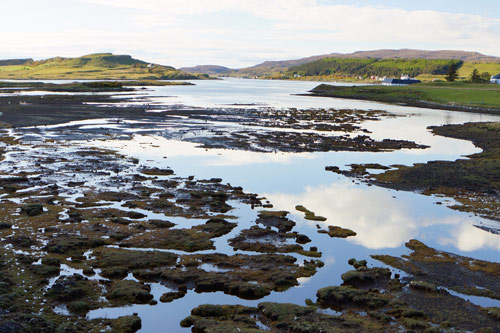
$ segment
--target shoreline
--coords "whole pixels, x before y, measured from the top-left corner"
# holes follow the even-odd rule
[[[308,94],[294,94],[297,96],[320,97],[338,98],[342,99],[357,100],[377,102],[392,105],[397,105],[411,107],[423,108],[441,110],[455,111],[464,112],[486,114],[500,115],[500,109],[484,108],[469,107],[465,106],[442,104],[433,102],[419,101],[406,101],[408,102],[394,101],[378,100],[374,98],[359,96],[354,97],[352,96],[346,96],[330,94],[312,93]]]

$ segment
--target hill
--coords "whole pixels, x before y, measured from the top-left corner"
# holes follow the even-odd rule
[[[214,65],[198,65],[200,66],[189,67],[185,67],[178,69],[189,73],[191,73],[195,74],[202,73],[200,74],[214,75],[214,76],[228,73],[234,70],[232,69],[227,67]]]
[[[460,66],[464,63],[460,60],[426,59],[385,59],[373,58],[369,59],[359,58],[325,58],[301,65],[292,67],[284,74],[291,77],[298,76],[327,76],[331,75],[347,77],[372,76],[388,76],[397,77],[406,74],[415,77],[424,74],[443,75],[447,73],[449,67],[452,63],[456,63]]]
[[[333,53],[292,60],[274,61],[269,61],[250,67],[238,69],[230,73],[231,76],[250,77],[273,76],[281,72],[285,72],[291,67],[300,65],[327,58],[351,58],[370,59],[374,58],[381,59],[420,59],[437,60],[441,59],[458,60],[465,62],[500,62],[500,57],[488,56],[477,52],[446,50],[434,51],[407,49],[394,50],[388,49],[365,51],[359,51],[352,53]]]
[[[6,65],[0,66],[0,79],[112,79],[126,79],[130,80],[147,79],[192,79],[207,78],[207,76],[195,75],[178,70],[172,67],[155,64],[151,64],[134,58],[128,55],[114,55],[110,53],[98,53],[75,58],[67,58],[57,57],[44,60],[35,61],[31,59],[21,63],[10,63],[6,61]]]
[[[472,62],[467,62],[459,69],[458,74],[460,78],[469,78],[473,70],[477,69],[480,73],[487,72],[492,75],[500,74],[500,62],[481,62],[476,61]]]
[[[365,51],[359,51],[352,53],[343,55],[344,58],[361,58],[404,59],[449,59],[467,61],[500,62],[500,57],[490,56],[476,52],[464,51],[448,50],[430,51],[426,50],[404,49],[397,50],[387,49],[381,49],[383,50]]]

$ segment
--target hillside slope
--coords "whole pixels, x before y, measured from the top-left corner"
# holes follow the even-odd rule
[[[477,61],[498,62],[500,61],[500,57],[489,56],[476,52],[465,51],[447,50],[430,51],[426,50],[406,49],[395,50],[389,49],[380,49],[382,50],[366,51],[360,51],[348,54],[345,54],[341,57],[348,58],[366,58],[399,59],[397,58],[406,59],[449,59],[467,61]]]
[[[277,73],[286,71],[291,67],[301,65],[322,59],[329,58],[355,58],[368,59],[372,58],[389,59],[441,59],[460,60],[464,62],[500,62],[500,57],[488,56],[477,52],[446,50],[434,51],[407,49],[394,50],[388,49],[370,51],[359,51],[352,53],[333,53],[292,60],[274,61],[268,61],[254,66],[238,69],[230,73],[231,76],[246,77],[250,77],[271,76]]]
[[[359,58],[325,58],[301,65],[292,67],[285,73],[290,77],[297,75],[302,76],[325,76],[332,75],[352,77],[365,76],[388,76],[397,77],[406,74],[415,77],[422,74],[426,74],[443,75],[447,73],[449,66],[453,63],[460,66],[464,63],[460,60],[426,59],[385,59],[373,58],[369,59]]]
[[[234,70],[232,69],[227,67],[215,65],[199,65],[197,66],[191,67],[187,67],[179,68],[179,70],[189,73],[191,73],[195,74],[200,73],[210,75],[219,75],[228,73]]]
[[[172,67],[152,64],[133,58],[128,55],[114,55],[110,53],[102,53],[98,54],[92,54],[76,58],[66,58],[58,57],[37,61],[29,60],[20,64],[12,64],[12,60],[4,65],[0,65],[0,79],[126,79],[130,80],[135,79],[191,79],[206,78],[206,76],[195,75],[178,70]]]

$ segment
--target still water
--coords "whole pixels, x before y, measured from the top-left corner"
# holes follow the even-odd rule
[[[453,204],[451,200],[366,185],[340,175],[325,171],[325,166],[334,165],[344,168],[350,163],[410,164],[432,160],[453,160],[480,151],[469,142],[436,136],[427,131],[428,126],[479,121],[500,120],[497,116],[405,107],[364,101],[298,96],[315,87],[317,82],[244,80],[237,79],[193,82],[196,86],[149,87],[134,97],[149,97],[148,103],[159,103],[173,107],[262,108],[323,108],[381,110],[405,116],[365,122],[361,125],[371,131],[374,139],[388,138],[411,140],[431,147],[424,150],[404,150],[380,153],[356,152],[304,153],[261,153],[238,150],[203,149],[190,142],[167,140],[161,132],[156,135],[141,135],[139,131],[133,140],[86,141],[80,144],[114,149],[125,155],[139,158],[141,163],[159,167],[170,167],[180,176],[195,175],[198,179],[218,177],[235,186],[242,186],[246,192],[258,193],[272,202],[276,210],[288,210],[297,226],[294,230],[308,235],[323,254],[322,260],[327,264],[313,277],[301,280],[301,285],[284,292],[276,292],[258,301],[248,301],[220,293],[197,294],[191,290],[185,297],[166,304],[132,306],[120,308],[100,309],[89,313],[88,318],[120,316],[137,312],[142,319],[143,333],[165,330],[169,332],[186,331],[177,325],[197,305],[206,303],[255,305],[262,301],[291,302],[303,305],[306,298],[315,299],[316,291],[320,288],[341,283],[340,275],[349,269],[348,258],[367,259],[371,265],[384,266],[370,259],[369,254],[385,254],[400,255],[407,252],[404,243],[414,238],[438,249],[481,259],[496,260],[500,249],[500,236],[475,228],[474,225],[496,225],[494,222],[449,209],[446,205]],[[357,231],[357,235],[346,240],[333,238],[317,233],[316,222],[307,221],[294,207],[300,203],[317,214],[327,218],[326,225],[337,225]],[[257,213],[244,205],[237,205],[232,214],[238,216],[239,226],[229,234],[216,240],[217,252],[236,253],[226,242],[241,230],[252,225]],[[156,300],[169,288],[156,284],[152,286]],[[496,301],[475,297],[472,301],[482,305],[498,305]],[[112,126],[112,122],[88,120],[85,125]],[[297,254],[299,260],[305,259]]]

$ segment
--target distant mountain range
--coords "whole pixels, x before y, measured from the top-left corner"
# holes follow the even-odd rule
[[[213,75],[250,76],[272,75],[273,73],[285,71],[291,67],[300,65],[326,58],[356,58],[367,59],[371,58],[390,59],[447,59],[460,60],[466,62],[500,62],[500,57],[489,56],[476,52],[447,50],[433,51],[409,49],[391,50],[393,49],[380,49],[382,50],[364,51],[359,51],[351,53],[333,53],[308,57],[294,60],[272,61],[267,61],[254,66],[232,70],[226,67],[213,65],[207,66],[200,66],[185,68],[181,70],[192,73],[201,73]],[[215,68],[219,72],[213,72]]]
[[[190,67],[186,67],[180,68],[178,69],[189,73],[201,73],[211,75],[219,75],[228,73],[233,71],[235,70],[227,67],[215,65],[198,65],[200,66]]]

